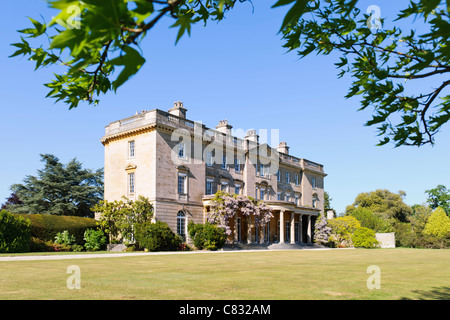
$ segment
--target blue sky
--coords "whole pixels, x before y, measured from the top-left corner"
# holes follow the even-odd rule
[[[175,46],[176,30],[168,28],[172,21],[161,22],[149,34],[141,46],[147,62],[136,76],[114,93],[102,97],[99,106],[80,105],[77,109],[69,111],[66,105],[45,98],[48,89],[42,85],[52,79],[52,72],[60,72],[59,68],[34,71],[33,64],[24,58],[7,58],[15,49],[9,45],[20,40],[16,31],[30,26],[26,15],[37,19],[41,13],[48,23],[54,13],[48,9],[45,1],[17,0],[13,2],[3,1],[0,7],[5,14],[0,21],[0,66],[3,75],[0,79],[1,107],[0,144],[2,152],[0,159],[0,204],[9,196],[11,184],[21,182],[26,175],[34,175],[41,166],[39,153],[53,153],[65,163],[76,157],[85,167],[93,169],[103,167],[103,147],[100,140],[108,123],[134,114],[137,110],[158,108],[166,111],[179,99],[188,110],[188,118],[214,128],[220,120],[225,119],[236,129],[280,129],[280,141],[287,141],[291,154],[323,164],[326,172],[325,187],[333,199],[332,204],[338,213],[343,212],[359,193],[383,188],[395,192],[402,189],[407,195],[405,200],[409,205],[426,202],[425,190],[440,184],[449,185],[450,133],[445,127],[436,138],[436,145],[419,148],[386,146],[376,147],[377,140],[375,128],[365,127],[364,123],[370,118],[370,110],[357,113],[359,99],[346,100],[344,97],[351,82],[349,78],[337,79],[336,56],[312,56],[300,61],[295,53],[286,53],[278,30],[286,9],[269,9],[273,1],[254,1],[254,12],[249,4],[241,4],[220,23],[210,23],[205,29],[201,23],[192,29],[191,37],[184,36]],[[393,19],[397,7],[409,1],[361,1],[361,8],[376,3],[381,9],[382,16]]]

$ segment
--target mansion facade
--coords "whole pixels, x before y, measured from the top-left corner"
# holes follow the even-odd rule
[[[101,141],[104,146],[105,156],[104,179],[104,199],[108,201],[120,200],[124,196],[130,199],[135,199],[139,196],[147,197],[153,205],[155,219],[168,223],[172,230],[187,239],[187,224],[190,220],[196,223],[204,223],[209,209],[209,203],[218,190],[230,193],[242,194],[263,201],[272,209],[273,217],[262,230],[247,227],[247,220],[237,215],[230,222],[231,234],[229,241],[245,243],[311,243],[315,219],[324,211],[324,174],[323,165],[290,155],[288,145],[284,142],[279,143],[275,149],[264,143],[260,143],[256,130],[247,131],[244,138],[239,138],[233,135],[232,127],[226,120],[220,121],[214,130],[186,118],[187,111],[182,102],[176,102],[168,112],[157,109],[138,112],[131,117],[110,123],[105,129],[105,134]]]

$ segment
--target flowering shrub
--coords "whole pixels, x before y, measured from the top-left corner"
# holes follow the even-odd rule
[[[316,222],[314,235],[315,243],[319,244],[326,245],[329,243],[329,239],[332,231],[332,229],[328,226],[326,218],[322,216],[321,219]]]
[[[227,235],[231,235],[231,230],[229,226],[229,222],[235,215],[239,213],[243,216],[249,218],[254,217],[253,221],[248,219],[250,229],[256,225],[265,225],[273,216],[270,208],[262,201],[257,201],[253,198],[242,195],[230,194],[219,191],[211,201],[210,204],[210,210],[207,214],[207,222],[217,225],[219,227],[224,228]]]

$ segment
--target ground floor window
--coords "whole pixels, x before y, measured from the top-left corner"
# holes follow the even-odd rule
[[[177,215],[177,232],[185,241],[186,237],[186,216],[184,212],[183,211],[179,211]]]

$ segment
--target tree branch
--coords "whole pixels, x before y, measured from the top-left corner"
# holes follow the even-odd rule
[[[100,58],[99,64],[95,71],[94,70],[93,80],[91,84],[86,93],[86,98],[92,103],[92,99],[91,94],[95,88],[96,84],[97,84],[98,74],[101,70],[105,61],[106,61],[107,56],[109,48],[113,40],[109,40],[105,45],[104,51],[103,52]]]

